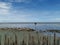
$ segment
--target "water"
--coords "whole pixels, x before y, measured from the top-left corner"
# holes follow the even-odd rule
[[[0,28],[4,28],[8,27],[11,28],[15,27],[24,28],[30,28],[35,29],[36,26],[36,31],[37,30],[42,30],[51,29],[55,29],[60,30],[60,24],[38,24],[35,26],[34,24],[0,24]]]

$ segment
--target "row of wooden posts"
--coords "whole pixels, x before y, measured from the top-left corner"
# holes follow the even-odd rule
[[[52,42],[50,41],[48,36],[42,36],[41,34],[40,38],[38,33],[37,31],[37,41],[35,41],[35,37],[33,36],[29,33],[28,40],[28,44],[27,44],[27,40],[26,42],[24,37],[20,43],[20,45],[51,45],[56,45],[56,40],[55,37],[56,39],[56,34],[54,32],[54,39],[53,37],[54,41],[53,39],[53,44],[49,44]],[[17,41],[18,38],[16,34],[15,35],[15,41],[11,40],[13,41],[11,42],[10,43],[11,39],[7,37],[7,35],[5,35],[4,39],[5,37],[4,44],[5,45],[18,45],[18,39]],[[1,39],[0,41],[0,45],[1,45]],[[60,42],[60,40],[58,41],[59,42]],[[60,45],[60,44],[57,44],[59,45]],[[37,43],[36,44],[36,42],[37,42]]]
[[[28,38],[30,39],[28,39],[28,45],[44,45],[49,45],[48,42],[48,36],[46,40],[44,36],[42,39],[42,44],[38,37],[37,41],[38,40],[37,44],[36,44],[35,39],[35,37],[30,35],[30,33]],[[17,35],[15,35],[15,41],[11,41],[13,42],[11,44],[9,38],[7,38],[6,34],[5,36],[5,40],[4,45],[18,45]],[[20,42],[20,45],[27,45],[26,43],[27,43],[26,41],[25,43],[25,39],[22,39],[22,42]]]

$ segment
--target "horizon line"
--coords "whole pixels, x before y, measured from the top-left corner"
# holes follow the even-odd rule
[[[60,22],[0,22],[0,24],[60,24]]]

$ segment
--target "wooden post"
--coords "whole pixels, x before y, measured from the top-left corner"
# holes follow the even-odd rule
[[[23,38],[22,45],[26,45],[25,41],[24,40]]]
[[[1,45],[1,34],[0,36],[0,45]]]
[[[34,36],[32,36],[32,45],[35,45]]]
[[[9,37],[8,39],[8,45],[9,45]]]
[[[17,37],[15,33],[15,45],[17,45]]]
[[[31,45],[31,36],[29,32],[29,36],[28,39],[29,37],[28,41],[28,45]]]
[[[7,37],[5,33],[5,38],[4,42],[5,40],[4,45],[7,45]]]

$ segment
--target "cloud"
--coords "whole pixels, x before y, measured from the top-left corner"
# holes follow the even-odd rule
[[[5,9],[9,9],[10,7],[10,3],[2,2],[0,2],[0,8]]]
[[[60,18],[59,18],[60,16],[57,16],[58,13],[57,13],[57,11],[53,11],[52,13],[51,11],[43,11],[39,13],[39,15],[37,13],[33,13],[33,14],[31,12],[28,12],[26,13],[26,11],[21,11],[21,10],[18,11],[18,10],[15,11],[14,9],[12,12],[11,11],[9,15],[5,15],[5,16],[0,17],[0,22],[59,22],[60,21]],[[59,12],[59,11],[58,11]],[[36,14],[37,14],[37,15]]]
[[[60,22],[60,18],[56,18],[53,20]]]
[[[0,15],[8,15],[11,8],[11,3],[1,2],[0,3]]]
[[[27,10],[25,12],[24,8],[23,10],[18,9],[20,10],[15,10],[14,7],[13,8],[11,3],[1,2],[0,3],[0,22],[28,22],[26,21],[30,22],[34,22],[32,21],[36,22],[40,22],[38,21],[43,22],[47,22],[45,21],[50,22],[54,21],[52,22],[60,21],[60,20],[59,16],[60,18],[59,14],[60,16],[60,11],[45,11],[47,10],[43,11],[45,10],[41,11],[35,11],[31,10],[33,11]],[[58,15],[58,16],[57,17],[57,15]]]
[[[29,3],[33,0],[5,0],[5,2],[20,2],[21,4],[21,2],[25,3]]]

